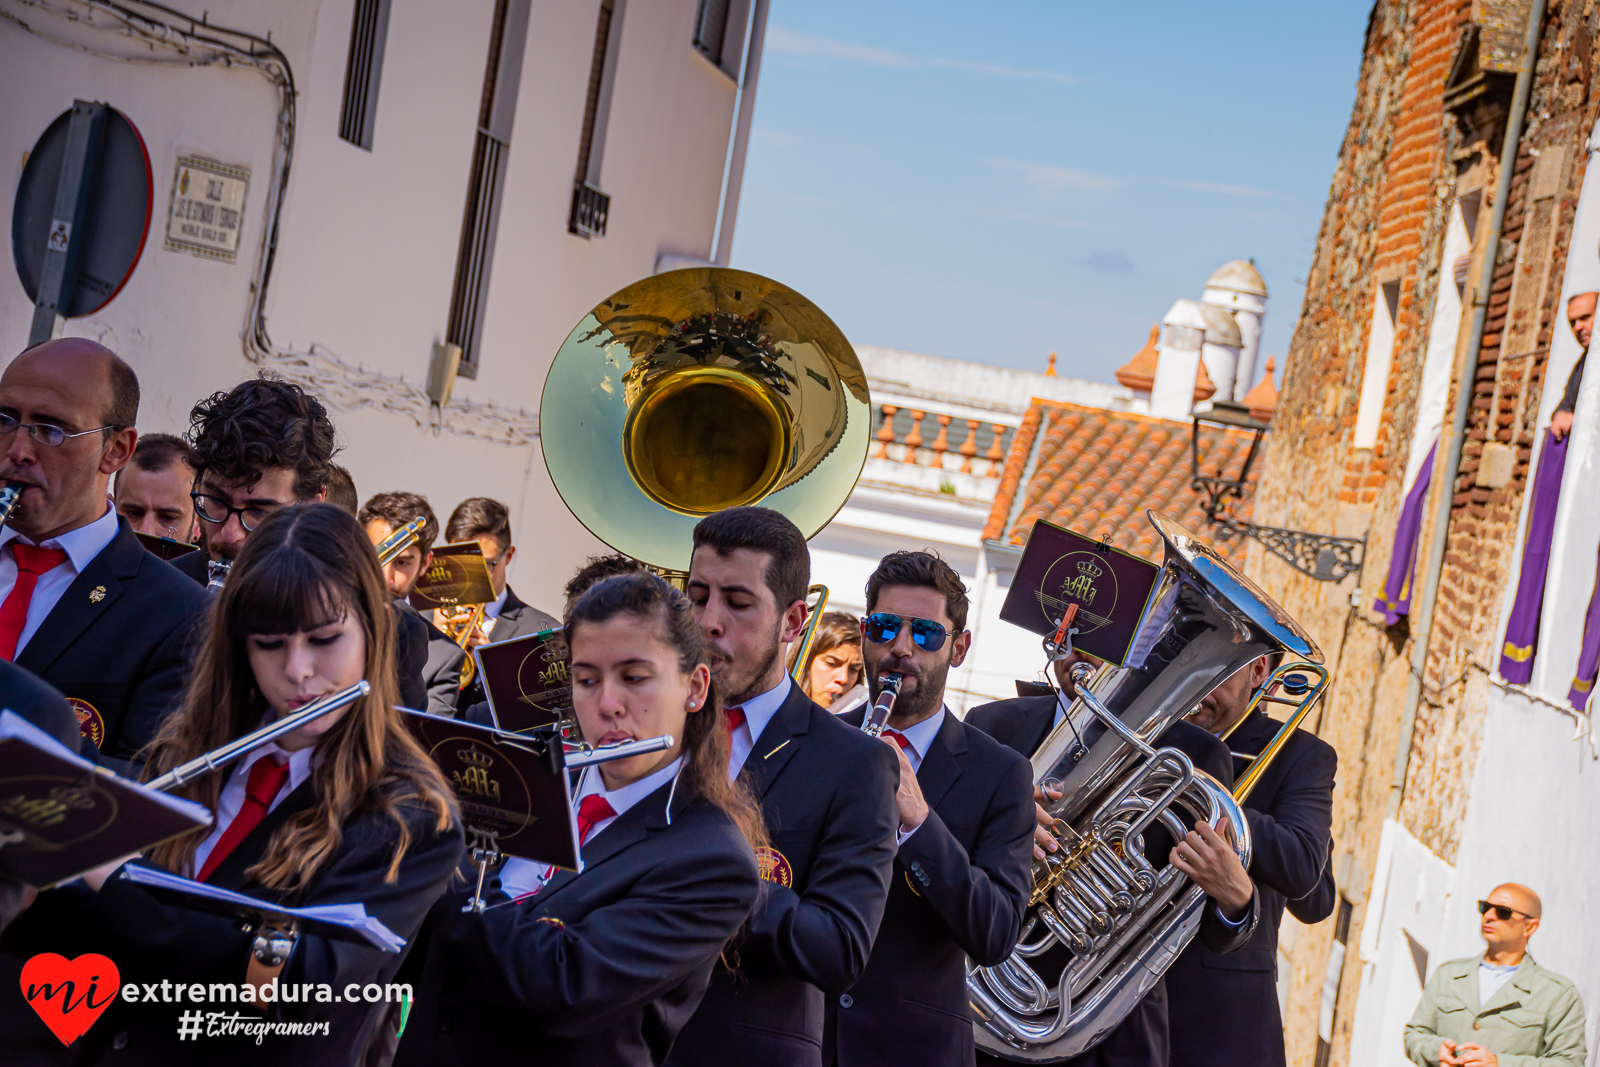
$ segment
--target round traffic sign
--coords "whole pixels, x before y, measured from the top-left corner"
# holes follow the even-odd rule
[[[119,111],[108,108],[84,217],[73,226],[80,244],[76,287],[61,313],[68,318],[94,314],[110,302],[127,282],[138,262],[148,233],[153,207],[153,179],[148,153],[138,129]],[[51,123],[30,153],[17,190],[12,219],[13,253],[18,275],[30,300],[37,300],[41,274],[52,236],[55,207],[72,112],[70,108]]]

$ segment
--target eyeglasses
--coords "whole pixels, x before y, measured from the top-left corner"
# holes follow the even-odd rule
[[[27,430],[31,438],[50,447],[58,447],[70,439],[110,430],[115,431],[123,427],[109,425],[76,433],[69,433],[57,426],[46,424],[27,424],[10,415],[0,413],[0,436],[10,435],[20,429]]]
[[[245,532],[251,532],[273,511],[285,505],[277,504],[266,507],[255,505],[243,508],[235,508],[223,500],[198,492],[190,492],[196,512],[201,519],[216,525],[223,525],[233,515],[239,515],[241,525]]]
[[[1493,911],[1497,919],[1502,922],[1509,922],[1514,915],[1525,919],[1530,917],[1504,905],[1494,904],[1483,900],[1477,902],[1480,915]]]
[[[875,644],[888,644],[894,641],[900,632],[903,620],[909,621],[913,640],[917,647],[925,651],[934,652],[941,648],[950,632],[947,628],[932,619],[909,617],[887,612],[876,612],[866,616],[863,620],[865,636]]]

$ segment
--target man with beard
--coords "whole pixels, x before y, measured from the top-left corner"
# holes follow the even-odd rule
[[[869,687],[880,694],[886,677],[898,676],[900,686],[882,740],[895,747],[898,765],[898,849],[887,908],[866,970],[850,991],[828,1000],[824,1061],[842,1067],[873,1067],[885,1064],[974,1064],[974,1044],[966,988],[966,960],[986,967],[1000,964],[1015,947],[1031,887],[1030,860],[1034,813],[1031,766],[1028,761],[949,712],[943,703],[947,674],[966,659],[972,636],[965,628],[968,606],[966,587],[953,569],[932,552],[896,552],[884,557],[867,582],[862,652]],[[846,712],[843,721],[859,727],[866,713],[866,708]]]
[[[204,551],[182,555],[171,565],[205,586],[213,563],[231,565],[253,530],[273,511],[286,506],[325,500],[332,475],[335,430],[323,404],[296,384],[264,376],[242,382],[227,393],[219,392],[193,406],[189,436],[195,473],[193,499]],[[402,700],[407,707],[425,708],[428,697],[422,676],[428,653],[427,633],[420,617],[394,610],[396,658]]]
[[[0,659],[11,661],[60,691],[72,704],[84,736],[104,757],[126,761],[152,738],[162,719],[178,705],[187,673],[193,631],[206,610],[204,595],[144,548],[129,525],[107,502],[108,479],[129,462],[137,443],[138,380],[129,365],[101,345],[78,337],[44,342],[14,359],[0,376],[0,485],[24,485],[20,501],[0,533]],[[8,690],[0,686],[0,707]]]
[[[724,956],[696,1013],[678,1037],[666,1062],[681,1066],[819,1067],[823,1037],[825,996],[837,998],[857,982],[866,966],[888,893],[895,848],[897,766],[893,750],[844,723],[803,695],[784,670],[783,648],[799,636],[808,613],[804,599],[809,582],[809,553],[801,532],[778,511],[742,506],[707,517],[696,526],[687,592],[704,633],[715,693],[730,714],[730,778],[742,776],[761,802],[772,845],[757,855],[765,889],[743,935]]]
[[[1210,897],[1197,938],[1220,956],[1243,947],[1249,940],[1261,903],[1234,851],[1213,828],[1202,825],[1194,826],[1176,851],[1165,829],[1151,830],[1146,845],[1146,857],[1153,865],[1167,859],[1204,888]],[[1065,717],[1078,692],[1071,670],[1078,662],[1098,667],[1103,661],[1077,649],[1052,665],[1060,690],[1046,695],[1021,697],[978,706],[968,711],[967,722],[1030,758]],[[1166,1067],[1169,1061],[1168,989],[1164,979],[1157,981],[1141,1001],[1098,1045],[1064,1062],[1074,1067]],[[1205,771],[1227,788],[1233,785],[1233,768],[1226,744],[1199,727],[1179,720],[1167,728],[1154,745],[1183,751],[1197,770]],[[1056,822],[1043,805],[1061,798],[1060,791],[1034,788],[1036,821],[1033,855],[1043,862],[1046,850],[1057,852],[1060,847],[1050,830]],[[980,1064],[998,1065],[1005,1062],[983,1051],[976,1057]],[[1248,916],[1239,916],[1238,904],[1248,897]]]

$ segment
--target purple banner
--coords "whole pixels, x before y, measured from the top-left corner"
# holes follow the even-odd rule
[[[1597,563],[1597,578],[1586,613],[1581,650],[1577,668],[1568,697],[1570,705],[1578,711],[1585,710],[1597,677],[1600,672],[1600,563]]]
[[[1394,538],[1388,574],[1380,595],[1373,603],[1373,610],[1383,616],[1386,625],[1393,626],[1403,616],[1408,615],[1412,578],[1423,519],[1424,506],[1430,485],[1437,447],[1436,438],[1404,500]]]
[[[1525,684],[1530,680],[1537,641],[1550,552],[1569,435],[1557,441],[1548,432],[1531,489],[1532,501],[1526,532],[1518,585],[1499,665],[1499,673],[1508,683]]]

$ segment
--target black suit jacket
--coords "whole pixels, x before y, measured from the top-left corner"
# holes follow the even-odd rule
[[[508,585],[506,589],[506,601],[496,619],[489,635],[489,643],[496,643],[560,627],[561,621],[521,600]],[[467,687],[460,689],[455,707],[464,709],[486,700],[480,679],[475,678]]]
[[[966,987],[966,960],[990,967],[1004,961],[1016,944],[1031,887],[1032,830],[1035,824],[1031,765],[1017,753],[948,712],[916,775],[930,811],[926,820],[898,847],[887,906],[866,970],[849,992],[828,998],[824,1062],[845,1067],[973,1063],[974,1044]],[[842,720],[859,729],[865,708],[842,715]]]
[[[714,1066],[815,1067],[820,1064],[824,1022],[824,992],[836,996],[851,988],[865,969],[884,909],[895,852],[897,759],[890,747],[841,722],[791,684],[789,695],[759,736],[740,774],[761,800],[775,867],[737,952],[737,971],[718,964],[702,1005],[679,1036],[667,1062],[688,1067]]]
[[[21,962],[39,952],[59,952],[70,959],[84,952],[105,953],[118,967],[122,983],[241,983],[252,936],[226,918],[163,904],[115,874],[97,895],[80,882],[47,892],[7,932],[0,946],[0,976],[15,989]],[[258,1047],[250,1037],[209,1037],[187,1042],[177,1040],[178,1017],[195,1004],[129,1002],[119,996],[85,1035],[65,1049],[21,997],[0,998],[0,1039],[8,1065],[33,1064],[266,1064],[357,1065],[389,1006],[381,1002],[276,1005],[264,1017],[292,1021],[328,1021],[328,1034],[321,1036],[265,1036]],[[463,850],[460,824],[436,834],[432,815],[413,805],[401,806],[412,837],[393,885],[384,881],[399,831],[389,817],[365,811],[346,821],[339,849],[298,899],[251,882],[244,872],[261,858],[274,831],[292,815],[315,804],[311,780],[290,794],[220,863],[207,883],[273,901],[308,906],[359,903],[409,943],[454,873]],[[329,983],[339,997],[347,985],[391,982],[404,956],[303,934],[280,977],[280,983]],[[249,1005],[215,1004],[200,1010],[263,1014]]]
[[[0,709],[14,712],[75,753],[79,750],[81,738],[76,717],[63,694],[28,671],[0,658]]]
[[[1099,1044],[1082,1055],[1063,1061],[1076,1067],[1164,1067],[1168,1062],[1169,1034],[1167,982],[1165,978],[1154,985],[1141,1003]],[[1057,699],[1054,693],[999,701],[970,709],[966,721],[1030,758],[1054,727]],[[1226,787],[1233,787],[1233,763],[1227,745],[1206,731],[1180,719],[1167,728],[1155,742],[1156,747],[1174,747],[1187,754],[1195,768],[1208,773]],[[1247,944],[1262,912],[1262,895],[1256,890],[1250,908],[1250,919],[1241,930],[1223,924],[1212,906],[1205,907],[1199,932],[1192,945],[1209,944],[1217,954],[1232,952]],[[1146,856],[1155,865],[1165,864],[1172,842],[1166,831],[1156,828],[1147,835]],[[980,1051],[976,1059],[985,1065],[1005,1062]]]
[[[405,599],[395,599],[396,617],[406,616],[404,640],[406,652],[404,678],[419,680],[425,698],[418,704],[407,703],[408,707],[447,717],[455,717],[460,686],[461,669],[465,661],[465,652]]]
[[[16,658],[17,665],[33,673],[77,703],[86,736],[99,719],[98,749],[106,756],[127,760],[152,738],[164,717],[179,705],[208,603],[205,594],[144,548],[125,520],[119,517],[117,534],[74,580]]]
[[[1203,1067],[1244,1062],[1281,1066],[1285,1061],[1281,1019],[1276,993],[1276,949],[1279,925],[1287,901],[1310,897],[1297,913],[1325,917],[1335,903],[1326,871],[1331,845],[1331,811],[1337,756],[1332,747],[1306,730],[1297,730],[1244,803],[1254,846],[1250,872],[1263,904],[1262,920],[1250,942],[1239,952],[1224,957],[1192,944],[1168,972],[1173,1067]],[[1236,754],[1259,754],[1280,724],[1255,711],[1230,735],[1229,746]],[[1236,759],[1235,773],[1243,774],[1249,760]]]
[[[525,1063],[587,1067],[659,1064],[702,998],[715,960],[755,906],[761,884],[749,845],[724,811],[702,801],[688,801],[681,782],[668,823],[669,784],[635,804],[584,846],[584,873],[560,871],[533,898],[474,915],[461,913],[468,891],[447,894],[429,917],[425,964],[417,989],[417,1009],[401,1041],[395,1067]],[[496,891],[490,904],[507,899]]]

